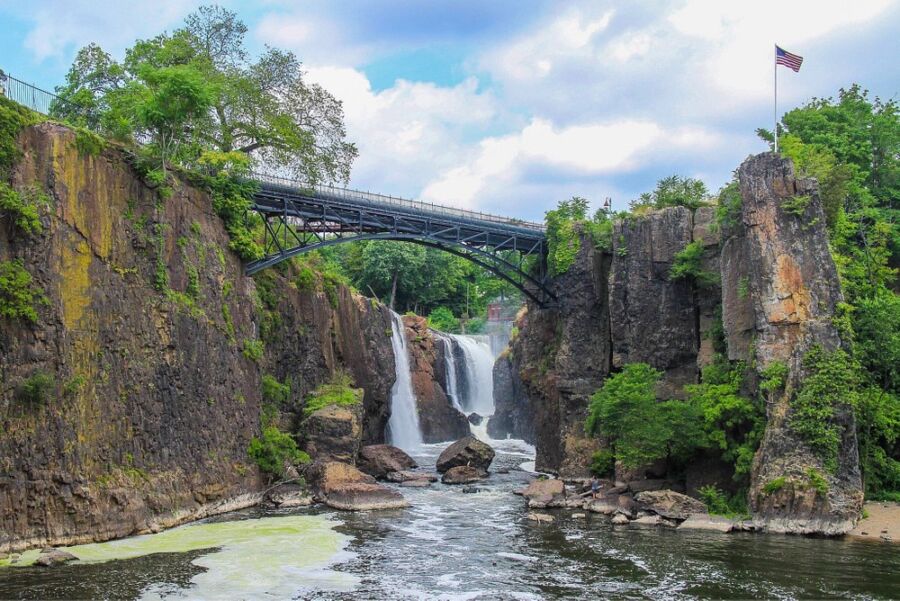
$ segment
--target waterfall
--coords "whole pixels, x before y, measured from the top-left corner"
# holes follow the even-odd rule
[[[453,363],[447,367],[447,386],[453,389],[453,394],[448,393],[455,405],[465,413],[474,412],[486,417],[494,414],[493,389],[493,369],[494,357],[488,344],[471,336],[445,334],[452,344],[448,344],[447,360]],[[464,386],[459,385],[459,377],[462,376]],[[454,347],[459,348],[462,353],[456,353]],[[460,354],[463,361],[458,361]]]
[[[392,318],[392,345],[395,361],[395,369],[396,377],[391,392],[391,414],[388,424],[388,430],[390,443],[408,452],[413,452],[419,449],[423,442],[419,424],[417,405],[412,385],[409,358],[402,319],[397,313],[391,312]]]
[[[460,404],[459,399],[456,367],[454,357],[454,346],[453,339],[448,335],[438,335],[444,346],[446,381],[446,393],[454,408],[462,412],[463,410]]]

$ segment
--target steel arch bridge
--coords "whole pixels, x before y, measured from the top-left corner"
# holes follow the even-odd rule
[[[543,225],[535,223],[342,188],[304,185],[298,182],[271,176],[253,175],[258,186],[252,209],[263,218],[265,226],[264,257],[245,266],[246,274],[253,274],[294,256],[345,242],[363,240],[389,240],[406,241],[444,250],[473,262],[509,282],[540,306],[551,306],[557,299],[549,287],[546,262],[547,244]],[[528,257],[535,257],[534,265],[529,264]]]

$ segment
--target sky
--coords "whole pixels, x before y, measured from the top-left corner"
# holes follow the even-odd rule
[[[596,208],[609,196],[617,210],[672,173],[702,179],[713,192],[727,182],[744,157],[768,149],[753,131],[773,124],[773,44],[805,57],[799,74],[779,66],[779,114],[814,97],[829,97],[855,82],[882,98],[897,98],[900,86],[900,0],[629,1],[471,0],[256,0],[223,0],[220,4],[238,13],[249,29],[247,43],[256,54],[269,45],[293,51],[303,62],[307,80],[319,83],[343,102],[348,133],[359,149],[350,187],[535,220],[561,200],[582,195]],[[0,69],[50,90],[61,82],[78,48],[93,41],[118,58],[136,40],[174,29],[202,2],[175,0],[97,2],[85,0],[0,0]]]

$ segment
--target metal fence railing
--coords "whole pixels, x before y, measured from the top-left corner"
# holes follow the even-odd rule
[[[0,90],[4,96],[34,111],[50,116],[57,112],[64,112],[68,114],[87,116],[89,111],[84,107],[64,99],[53,93],[18,79],[0,69]]]

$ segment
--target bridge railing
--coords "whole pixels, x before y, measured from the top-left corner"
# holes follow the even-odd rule
[[[258,173],[254,173],[250,175],[255,181],[277,185],[298,190],[303,190],[347,200],[363,200],[369,203],[380,204],[393,207],[409,208],[418,211],[423,211],[450,216],[514,226],[533,230],[537,232],[544,232],[545,226],[541,223],[527,221],[476,211],[467,210],[449,206],[408,199],[342,187],[321,184],[311,185],[299,181],[284,177]]]

